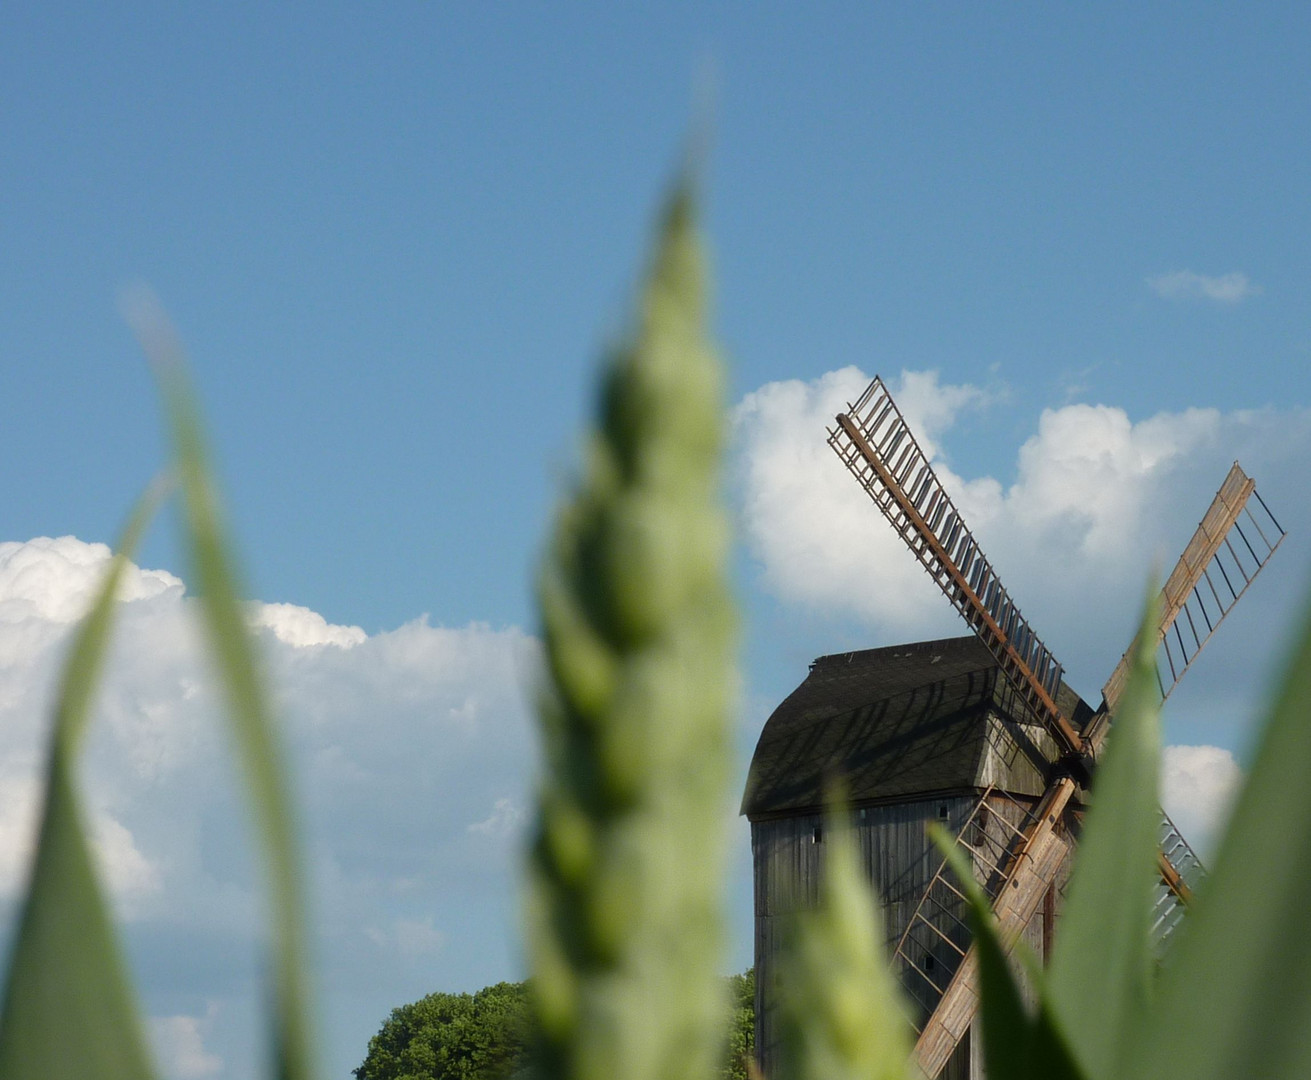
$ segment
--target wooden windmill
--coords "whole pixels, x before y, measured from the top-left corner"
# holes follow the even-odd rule
[[[771,1011],[776,979],[776,918],[813,900],[822,843],[821,773],[840,770],[858,778],[853,788],[857,840],[883,897],[895,966],[918,1012],[915,1060],[926,1077],[981,1077],[981,1053],[969,1035],[976,1011],[976,962],[960,894],[925,840],[925,822],[936,819],[954,831],[993,903],[1004,940],[1026,937],[1041,957],[1047,954],[1087,786],[1127,676],[1127,653],[1104,686],[1101,706],[1093,709],[1063,683],[1061,666],[1021,614],[945,491],[883,382],[876,378],[829,432],[828,442],[973,631],[974,637],[823,657],[766,724],[753,761],[742,811],[751,819],[755,867],[758,1052],[766,1076],[776,1062]],[[1236,462],[1163,588],[1158,637],[1158,676],[1166,698],[1282,541],[1284,533]],[[1161,944],[1180,921],[1202,867],[1183,838],[1162,812],[1155,936]]]

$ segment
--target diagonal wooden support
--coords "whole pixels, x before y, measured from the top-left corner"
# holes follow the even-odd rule
[[[876,378],[857,404],[835,418],[837,426],[829,432],[829,442],[940,587],[993,654],[1023,699],[1066,751],[1079,759],[1086,754],[1083,739],[1053,700],[1060,685],[1061,668],[1021,614],[981,551],[880,379]]]

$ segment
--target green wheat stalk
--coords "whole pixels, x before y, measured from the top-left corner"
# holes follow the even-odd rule
[[[528,943],[541,1039],[539,1066],[544,1076],[581,1080],[694,1080],[714,1072],[722,1034],[720,897],[723,869],[733,614],[724,577],[728,530],[719,495],[719,464],[723,438],[722,369],[706,332],[704,260],[690,185],[684,181],[669,199],[633,331],[609,356],[582,477],[559,511],[538,586],[548,677],[540,707],[544,763],[528,876]]]

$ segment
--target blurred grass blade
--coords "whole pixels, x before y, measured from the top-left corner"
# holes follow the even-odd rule
[[[107,904],[93,862],[75,781],[76,760],[111,637],[115,598],[122,575],[162,497],[163,485],[156,483],[138,502],[89,612],[75,630],[59,688],[51,740],[50,760],[35,861],[12,952],[0,1016],[0,1076],[10,1080],[47,1080],[64,1077],[95,1077],[101,1080],[145,1080],[153,1075],[136,1003]]]
[[[1195,1080],[1248,1077],[1264,1080],[1299,1080],[1311,1075],[1311,624],[1308,620],[1260,741],[1260,746],[1217,856],[1213,872],[1201,886],[1164,970],[1151,1016],[1135,1033],[1125,1076],[1133,1080],[1175,1075]]]
[[[217,495],[210,468],[199,414],[187,376],[183,350],[170,324],[153,298],[138,295],[127,311],[158,379],[173,446],[182,498],[185,539],[213,660],[226,695],[236,749],[243,768],[270,882],[273,929],[273,1052],[276,1075],[287,1080],[305,1080],[313,1074],[309,1032],[310,994],[306,975],[305,904],[282,748],[276,733],[252,639],[243,614],[237,577],[223,532]]]
[[[1074,859],[1074,868],[1049,967],[1047,1002],[1085,1071],[1096,1080],[1118,1080],[1128,1029],[1146,1007],[1153,961],[1150,940],[1160,827],[1158,789],[1160,765],[1159,693],[1154,664],[1158,600],[1153,587],[1136,638],[1129,680],[1096,772],[1091,804]]]
[[[818,908],[797,913],[794,938],[782,956],[778,1021],[784,1061],[783,1075],[792,1080],[910,1080],[910,1029],[898,988],[883,953],[884,934],[878,903],[861,870],[853,836],[844,815],[833,814],[824,826],[824,861]]]
[[[135,555],[147,528],[174,485],[170,476],[160,475],[145,491],[133,509],[119,539],[116,552],[107,569],[104,580],[87,614],[76,630],[64,665],[55,710],[55,736],[71,759],[76,754],[89,722],[91,701],[105,662],[115,612],[114,604],[123,574]]]
[[[56,751],[50,767],[36,862],[10,968],[0,1029],[0,1075],[9,1080],[45,1080],[50,1077],[94,1076],[106,1080],[138,1080],[152,1075],[136,1005],[107,905],[95,873],[69,762],[63,751]]]

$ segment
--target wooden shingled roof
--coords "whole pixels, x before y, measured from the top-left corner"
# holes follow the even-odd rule
[[[1039,796],[1045,790],[1048,766],[1057,756],[1053,739],[1034,722],[1007,684],[987,648],[974,635],[819,657],[803,683],[775,710],[763,729],[751,765],[741,811],[751,819],[813,810],[823,806],[826,778],[844,776],[853,805],[885,802],[949,792],[980,791],[991,784],[1016,794]],[[1091,715],[1091,708],[1063,683],[1057,703],[1077,728]]]

